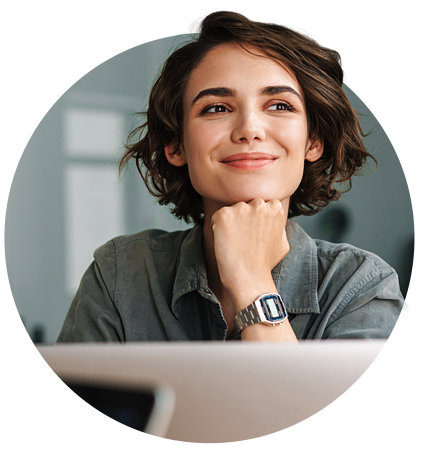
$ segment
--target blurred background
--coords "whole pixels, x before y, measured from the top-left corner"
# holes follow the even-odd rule
[[[84,272],[93,259],[93,253],[96,248],[117,235],[134,233],[151,228],[160,228],[170,231],[191,227],[172,217],[166,208],[157,205],[146,189],[133,164],[119,181],[118,163],[123,151],[123,146],[130,131],[140,124],[136,113],[146,109],[149,90],[159,68],[172,51],[191,37],[183,35],[158,40],[126,51],[103,63],[74,84],[50,109],[33,134],[20,160],[10,192],[6,216],[5,237],[6,260],[10,284],[19,314],[32,340],[37,343],[51,343],[55,341]],[[378,159],[378,169],[370,163],[364,176],[354,177],[352,190],[339,201],[313,217],[300,217],[295,219],[312,237],[337,242],[346,242],[377,254],[395,268],[399,275],[402,292],[406,294],[410,278],[413,259],[414,232],[411,202],[404,174],[397,156],[381,126],[361,101],[348,87],[344,86],[347,96],[358,113],[365,132],[372,131],[366,142],[367,149]]]

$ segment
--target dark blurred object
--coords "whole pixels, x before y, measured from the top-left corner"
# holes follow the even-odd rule
[[[40,343],[44,343],[45,341],[45,331],[44,326],[40,325],[37,325],[33,327],[31,335],[31,338],[34,344]]]
[[[345,240],[345,235],[350,227],[351,217],[348,211],[343,206],[333,206],[320,214],[318,222],[318,229],[322,236],[322,239],[335,243],[339,243]]]
[[[398,248],[397,253],[397,257],[401,262],[399,267],[397,267],[397,271],[399,276],[399,281],[401,290],[404,297],[406,297],[409,285],[411,278],[413,262],[414,254],[414,236],[412,236],[403,245]]]

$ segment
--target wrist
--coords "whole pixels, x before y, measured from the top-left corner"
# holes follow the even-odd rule
[[[246,307],[253,303],[259,296],[265,293],[270,292],[276,293],[277,289],[272,278],[265,280],[262,279],[254,281],[251,279],[242,283],[233,283],[228,287],[226,288],[235,307],[236,314],[242,310]]]
[[[256,314],[253,312],[249,312],[246,310],[242,313],[243,319],[236,315],[234,322],[237,329],[240,330],[242,341],[248,340],[251,341],[272,341],[297,342],[296,336],[289,322],[287,310],[281,298],[281,304],[275,305],[273,302],[272,306],[268,303],[267,312],[269,308],[270,323],[264,319],[264,321],[256,319]],[[251,306],[247,307],[250,309],[257,306],[256,302],[260,302],[257,297]],[[281,313],[274,312],[274,309],[281,310]],[[275,322],[273,319],[274,317],[278,318]],[[248,318],[244,317],[248,314]],[[258,312],[258,315],[263,315]]]

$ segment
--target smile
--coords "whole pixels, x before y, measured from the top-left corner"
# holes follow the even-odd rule
[[[276,160],[274,159],[239,159],[239,160],[224,162],[225,165],[234,168],[244,170],[250,170],[259,169],[270,165]]]

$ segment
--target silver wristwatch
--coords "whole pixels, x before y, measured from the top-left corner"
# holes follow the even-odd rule
[[[234,319],[234,323],[236,328],[239,332],[248,326],[257,323],[261,323],[273,326],[277,324],[281,324],[288,316],[285,306],[281,297],[278,293],[267,293],[260,296],[251,304],[236,315]]]

